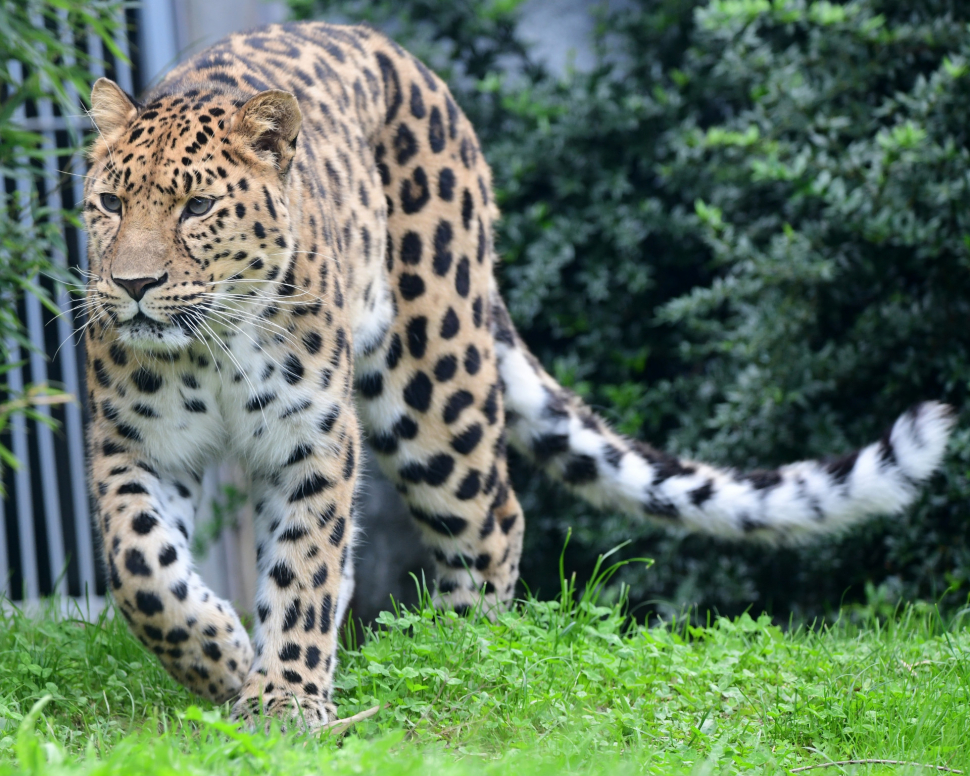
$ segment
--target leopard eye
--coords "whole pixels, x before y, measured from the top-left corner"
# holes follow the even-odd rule
[[[188,201],[183,213],[183,217],[196,216],[200,216],[204,215],[210,211],[214,203],[214,199],[199,197],[194,197]]]
[[[114,214],[121,213],[122,205],[120,198],[113,194],[105,193],[100,195],[100,203],[104,210],[110,213]]]

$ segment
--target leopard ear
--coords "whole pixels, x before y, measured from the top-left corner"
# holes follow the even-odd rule
[[[91,94],[91,117],[101,134],[107,136],[124,126],[136,115],[138,106],[132,98],[124,92],[118,84],[107,78],[101,77],[94,83]]]
[[[289,91],[271,90],[259,93],[243,105],[233,119],[232,130],[246,142],[259,157],[272,164],[285,175],[295,154],[296,142],[302,123],[302,115],[296,98]]]

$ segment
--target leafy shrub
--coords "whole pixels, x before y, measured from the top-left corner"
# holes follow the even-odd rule
[[[357,0],[290,0],[296,14],[371,20],[442,72],[474,123],[493,169],[504,218],[499,226],[500,278],[513,316],[531,348],[552,371],[626,432],[712,462],[748,468],[844,451],[875,439],[910,403],[927,398],[946,399],[962,409],[970,380],[970,136],[964,110],[970,96],[970,5],[942,0],[859,0],[853,3],[795,0],[640,0],[602,11],[597,23],[595,68],[558,78],[545,71],[517,35],[515,0],[361,2]],[[516,482],[530,523],[522,572],[533,591],[556,592],[556,563],[567,526],[576,528],[566,564],[588,574],[598,552],[632,537],[623,554],[656,557],[654,568],[627,567],[618,575],[645,609],[669,613],[689,604],[733,614],[752,604],[782,617],[816,617],[879,586],[881,596],[942,598],[947,605],[965,601],[970,587],[970,433],[965,410],[943,474],[906,515],[860,527],[852,536],[777,552],[662,532],[594,511],[528,474]]]

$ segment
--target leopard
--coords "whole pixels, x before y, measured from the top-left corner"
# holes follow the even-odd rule
[[[473,128],[442,79],[394,41],[370,27],[299,21],[235,33],[178,65],[139,101],[106,77],[93,83],[90,114],[95,129],[81,209],[89,241],[84,330],[90,481],[108,588],[133,633],[179,683],[215,703],[230,703],[233,717],[318,730],[338,719],[334,688],[339,636],[355,587],[356,494],[366,444],[405,502],[435,565],[433,602],[444,610],[491,616],[514,604],[524,532],[524,515],[509,480],[508,447],[596,508],[727,540],[787,544],[841,532],[873,516],[897,514],[914,502],[943,457],[955,415],[946,404],[927,400],[902,413],[880,440],[846,455],[747,472],[691,461],[623,435],[546,372],[515,329],[497,286],[495,226],[499,215],[491,173]],[[251,637],[232,604],[216,595],[196,572],[190,546],[206,466],[234,458],[245,471],[256,538],[256,588]]]

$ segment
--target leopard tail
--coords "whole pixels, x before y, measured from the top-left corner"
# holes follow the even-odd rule
[[[501,377],[505,386],[505,407],[509,443],[552,477],[594,506],[709,535],[777,544],[799,544],[821,534],[836,534],[874,516],[897,514],[916,501],[921,486],[940,466],[955,419],[951,406],[936,402],[919,403],[901,415],[879,441],[837,458],[801,461],[770,470],[743,472],[685,460],[613,432],[606,422],[547,374],[519,337],[497,292],[491,294],[491,322]]]

